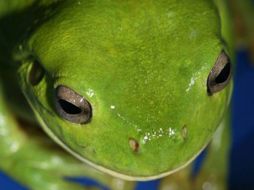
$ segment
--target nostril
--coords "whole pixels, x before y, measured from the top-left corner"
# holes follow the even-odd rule
[[[65,100],[61,99],[58,100],[59,104],[66,113],[71,114],[80,114],[82,111],[80,108],[69,102]]]
[[[67,87],[63,85],[59,85],[56,89],[56,100],[55,102],[56,106],[56,110],[57,112],[62,118],[74,123],[84,124],[90,122],[92,117],[92,108],[89,102],[82,96],[68,87]]]

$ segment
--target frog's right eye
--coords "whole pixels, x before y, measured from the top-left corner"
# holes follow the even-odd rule
[[[71,89],[63,85],[59,85],[56,89],[56,98],[55,102],[56,106],[56,110],[58,113],[62,118],[74,123],[83,124],[89,123],[92,117],[92,108],[89,102],[82,96],[77,93]]]
[[[207,91],[209,95],[211,95],[215,93],[220,91],[226,87],[230,80],[231,76],[232,68],[230,60],[227,54],[223,51],[222,51],[217,60],[208,77],[207,82]]]
[[[44,69],[37,60],[34,60],[31,68],[30,71],[28,78],[29,82],[34,86],[38,84],[42,79],[45,73]]]

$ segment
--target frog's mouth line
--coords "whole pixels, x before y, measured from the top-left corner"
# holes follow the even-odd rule
[[[190,164],[205,148],[209,144],[210,140],[205,143],[205,144],[200,151],[196,154],[184,164],[174,169],[169,171],[163,172],[157,175],[145,176],[133,176],[117,172],[109,169],[101,165],[98,165],[87,159],[86,159],[66,145],[65,145],[63,141],[56,136],[54,134],[50,129],[47,124],[41,117],[39,113],[35,111],[34,114],[35,112],[36,117],[42,126],[43,130],[59,145],[79,160],[85,163],[98,170],[108,174],[114,177],[124,179],[122,180],[135,181],[146,181],[153,180],[167,176],[176,172],[184,168]],[[29,103],[33,110],[37,110],[35,108],[29,100]]]

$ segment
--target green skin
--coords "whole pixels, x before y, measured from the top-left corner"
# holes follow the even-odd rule
[[[58,189],[79,188],[78,186],[64,182],[60,177],[71,175],[84,175],[95,178],[113,189],[120,189],[115,180],[150,180],[168,175],[182,168],[191,162],[209,142],[225,114],[232,90],[232,82],[219,92],[209,96],[207,92],[207,78],[221,52],[225,51],[233,61],[233,44],[226,10],[222,1],[215,2],[198,0],[180,1],[171,0],[123,1],[111,0],[91,1],[62,1],[53,4],[52,1],[38,1],[34,6],[33,1],[13,1],[0,2],[0,41],[1,45],[0,84],[0,132],[1,168],[32,189],[53,189],[52,182]],[[86,124],[75,124],[64,119],[56,112],[55,103],[56,86],[65,85],[90,101],[93,111],[92,121]],[[116,178],[110,177],[86,166],[59,150],[49,147],[44,137],[34,135],[20,128],[16,121],[17,117],[28,118],[24,111],[24,106],[19,106],[21,100],[17,100],[18,88],[23,92],[35,116],[46,133],[57,143],[78,159]],[[30,71],[36,59],[46,72],[38,84],[32,86],[29,80]],[[138,151],[134,151],[130,144],[130,139],[134,139],[139,145]],[[125,182],[123,189],[130,189],[134,184]],[[59,174],[57,180],[51,177],[52,172]],[[18,26],[8,21],[10,16]],[[13,89],[8,88],[10,81],[14,85]],[[30,12],[34,9],[40,7],[40,11]]]

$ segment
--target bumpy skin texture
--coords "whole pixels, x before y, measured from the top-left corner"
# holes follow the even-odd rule
[[[194,158],[208,143],[222,118],[229,100],[231,89],[231,84],[222,91],[211,96],[207,95],[207,78],[218,57],[223,50],[232,57],[231,43],[222,26],[218,10],[212,1],[199,1],[195,0],[183,1],[166,0],[128,1],[109,0],[93,1],[75,1],[67,0],[52,4],[53,8],[46,8],[34,13],[34,18],[29,17],[32,24],[24,23],[23,30],[25,38],[18,38],[13,44],[16,48],[11,54],[13,59],[19,63],[13,67],[18,72],[19,84],[42,127],[52,138],[79,159],[113,175],[127,179],[148,179],[160,177],[168,174],[185,165]],[[63,119],[56,113],[55,104],[55,88],[60,85],[65,85],[86,98],[91,104],[93,111],[93,116],[91,122],[82,125],[72,123]],[[39,62],[45,71],[45,75],[39,83],[33,86],[29,80],[30,69],[35,62]],[[138,151],[133,151],[129,144],[129,139],[135,139],[139,145]],[[46,3],[42,1],[34,5],[41,8]]]
[[[206,83],[208,75],[222,50],[228,51],[221,34],[220,19],[215,5],[210,1],[191,1],[187,3],[183,1],[105,1],[100,2],[86,1],[66,1],[59,6],[53,16],[32,34],[30,38],[22,44],[23,48],[20,54],[36,57],[47,73],[37,86],[31,86],[27,78],[33,60],[22,58],[23,63],[19,69],[20,83],[25,94],[45,130],[59,143],[64,146],[82,160],[87,160],[102,169],[106,168],[108,172],[113,171],[120,174],[124,177],[135,178],[156,177],[182,166],[195,157],[208,142],[222,118],[230,95],[230,87],[212,96],[208,96]],[[58,85],[65,85],[82,95],[91,103],[93,110],[93,117],[91,122],[84,125],[74,124],[60,118],[54,109],[55,89]],[[129,145],[129,138],[136,139],[140,146],[138,152],[133,152]],[[188,131],[186,136],[184,131]]]

